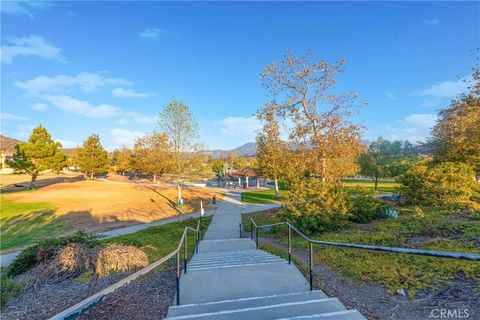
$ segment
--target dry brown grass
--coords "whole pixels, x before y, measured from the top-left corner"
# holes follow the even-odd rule
[[[70,244],[64,247],[47,249],[39,252],[37,256],[38,265],[28,272],[27,277],[27,287],[35,289],[41,284],[58,282],[69,278],[76,277],[85,272],[89,272],[93,274],[90,283],[90,291],[94,290],[98,277],[107,275],[112,272],[120,272],[127,271],[132,269],[146,267],[148,263],[147,255],[140,249],[134,246],[126,245],[111,244],[89,248],[81,244]]]
[[[116,182],[83,180],[79,175],[46,175],[39,178],[38,185],[39,189],[34,191],[5,193],[2,197],[21,203],[50,203],[55,210],[55,216],[67,216],[72,231],[84,229],[89,232],[97,232],[132,224],[144,223],[184,213],[199,211],[200,200],[204,202],[204,206],[210,202],[212,196],[216,195],[219,200],[224,194],[218,190],[205,188],[183,188],[184,206],[181,210],[174,209],[173,205],[176,200],[177,192],[175,187],[155,186],[130,183],[120,183]],[[0,180],[4,191],[5,186],[28,181],[29,177],[25,175],[3,175]]]

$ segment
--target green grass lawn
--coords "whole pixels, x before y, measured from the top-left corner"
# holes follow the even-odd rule
[[[371,189],[374,189],[374,184],[373,180],[369,180],[347,179],[343,179],[342,182],[343,186],[347,189],[352,189],[358,186],[359,187],[363,187]],[[394,181],[379,181],[378,184],[378,193],[393,193],[395,190],[395,188],[400,186],[400,184]]]
[[[57,235],[69,230],[64,217],[59,217],[55,215],[55,209],[51,204],[38,202],[32,203],[21,203],[8,199],[2,195],[0,199],[1,200],[0,221],[0,227],[2,238],[0,245],[0,249],[2,253],[6,251],[21,248],[35,243],[42,239],[48,238],[53,235]]]
[[[362,282],[372,282],[379,283],[392,293],[401,288],[406,290],[412,299],[422,290],[433,290],[452,280],[455,274],[462,273],[473,280],[480,281],[480,263],[442,258],[376,252],[353,249],[345,249],[330,247],[317,248],[314,258],[315,263],[320,263],[338,271],[346,277]],[[404,210],[397,219],[386,219],[378,220],[368,224],[354,224],[349,228],[339,231],[313,235],[312,238],[328,241],[358,243],[375,245],[420,248],[426,249],[480,253],[480,249],[476,244],[480,230],[480,220],[473,215],[469,217],[463,213],[456,213],[446,209],[431,209],[425,208],[425,218],[417,218],[411,209]],[[258,225],[273,223],[281,220],[277,214],[250,214],[243,217],[245,231],[249,231],[249,218],[253,217]],[[286,227],[282,226],[260,233],[264,236],[277,238],[280,243],[286,245]],[[294,237],[292,241],[294,248],[308,250],[308,243],[300,237]]]
[[[275,193],[274,189],[263,189],[265,190],[243,192],[241,196],[242,200],[242,202],[255,204],[259,204],[270,203],[280,201],[280,199],[279,198],[275,198]],[[280,190],[280,197],[287,192],[286,190]]]
[[[163,225],[155,226],[130,234],[102,240],[103,243],[131,244],[141,248],[147,255],[150,262],[160,259],[176,249],[183,231],[186,226],[196,228],[197,222],[198,219],[191,218],[178,222],[174,222]],[[193,253],[196,237],[195,233],[189,230],[188,235],[188,245],[189,257]],[[205,231],[211,221],[211,217],[205,217],[203,220],[203,230]]]
[[[274,189],[261,190],[257,191],[249,191],[242,193],[242,201],[246,203],[259,204],[270,203],[280,201],[282,196],[288,191],[284,187],[283,183],[279,182],[280,190],[280,199],[274,197]],[[363,187],[374,190],[374,182],[371,180],[343,179],[342,182],[343,187],[348,190],[357,187]],[[395,188],[400,186],[400,184],[394,181],[379,181],[377,193],[393,193],[395,190]],[[267,183],[270,185],[272,183]]]

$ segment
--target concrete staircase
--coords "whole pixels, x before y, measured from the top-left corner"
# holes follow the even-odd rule
[[[167,319],[322,319],[359,320],[365,319],[357,310],[347,310],[337,298],[329,298],[320,290],[310,292],[308,283],[303,275],[294,265],[279,257],[255,248],[255,243],[249,239],[240,239],[238,227],[241,218],[238,203],[238,194],[228,193],[221,204],[222,214],[215,214],[204,238],[199,244],[199,253],[193,256],[187,265],[187,272],[182,274],[180,281],[180,306],[170,306]]]

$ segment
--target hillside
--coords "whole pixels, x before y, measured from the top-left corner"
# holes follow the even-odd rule
[[[205,153],[215,159],[226,157],[229,153],[234,153],[238,156],[243,157],[250,157],[255,156],[256,152],[256,144],[253,142],[249,142],[234,149],[228,150],[218,149],[205,151],[207,152]]]

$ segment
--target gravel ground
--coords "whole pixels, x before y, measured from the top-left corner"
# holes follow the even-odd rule
[[[453,282],[443,288],[434,292],[426,292],[419,298],[412,300],[400,295],[391,295],[382,287],[376,284],[363,284],[345,278],[337,272],[315,263],[314,268],[314,287],[323,291],[329,296],[336,297],[349,309],[358,309],[368,320],[423,320],[440,318],[442,310],[456,312],[456,316],[451,315],[450,318],[461,319],[480,319],[480,282],[469,279],[462,274],[457,274]],[[300,260],[307,271],[309,255],[307,251],[294,250],[291,254]],[[285,246],[281,245],[271,238],[261,238],[260,243],[266,243],[282,250],[286,250]]]
[[[88,284],[83,284],[79,283],[74,279],[69,279],[58,283],[44,285],[35,290],[28,290],[16,298],[12,299],[0,314],[0,318],[3,320],[11,319],[36,320],[48,319],[58,313],[77,303],[88,296]],[[130,274],[131,272],[118,273],[105,277],[99,279],[96,288],[97,292],[118,281]]]
[[[168,309],[173,301],[176,292],[175,283],[175,272],[171,270],[167,271],[153,272],[137,279],[108,295],[100,303],[83,313],[77,320],[128,319],[161,319],[166,317]]]

